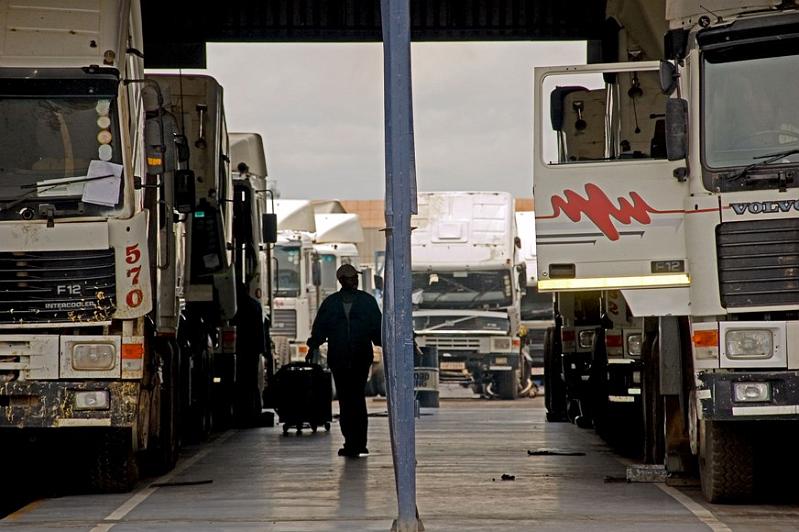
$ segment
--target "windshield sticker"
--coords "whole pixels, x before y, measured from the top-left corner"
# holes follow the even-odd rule
[[[102,161],[106,162],[111,160],[113,156],[113,151],[112,147],[108,144],[104,144],[99,146],[98,151],[98,158]]]
[[[97,139],[98,143],[102,145],[110,144],[112,140],[112,133],[107,130],[102,130],[98,132]]]
[[[109,100],[99,100],[95,108],[98,115],[102,117],[109,115],[110,111],[111,101]]]

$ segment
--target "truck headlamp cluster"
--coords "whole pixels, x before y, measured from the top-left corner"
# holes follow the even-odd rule
[[[726,356],[732,359],[768,359],[772,357],[774,353],[774,347],[773,334],[771,330],[763,329],[736,329],[727,331],[725,336],[726,352]]]
[[[491,352],[500,352],[504,353],[513,351],[513,342],[512,338],[508,337],[493,337],[490,344]]]
[[[629,356],[634,357],[640,357],[642,349],[642,334],[630,334],[627,338],[627,349]]]
[[[108,343],[77,343],[72,345],[72,353],[71,360],[72,368],[77,371],[108,371],[115,367],[117,356],[115,345]]]
[[[765,402],[771,400],[771,387],[769,382],[738,382],[733,384],[734,401],[739,402]]]
[[[578,337],[579,347],[585,349],[592,348],[594,339],[596,332],[593,330],[584,330],[580,331]]]

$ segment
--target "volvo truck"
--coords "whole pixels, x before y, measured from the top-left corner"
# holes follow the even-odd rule
[[[524,264],[527,277],[520,304],[520,320],[521,356],[527,361],[524,367],[529,368],[522,376],[522,381],[524,388],[529,394],[534,396],[538,393],[539,385],[542,384],[544,361],[544,339],[548,328],[554,327],[554,299],[552,293],[540,293],[537,288],[537,268],[535,238],[534,211],[524,211],[515,213],[517,233],[520,240],[519,255]]]
[[[561,419],[572,413],[602,427],[612,394],[628,405],[639,405],[641,452],[647,462],[664,465],[668,474],[683,474],[697,467],[704,496],[713,503],[750,500],[771,466],[793,451],[787,443],[799,420],[799,398],[796,393],[799,364],[799,291],[797,287],[799,216],[794,206],[799,147],[799,118],[792,98],[799,54],[799,11],[794,3],[762,0],[711,2],[668,1],[610,4],[600,53],[605,63],[536,69],[534,177],[539,289],[556,292],[556,324],[547,334],[547,407],[549,419]],[[611,346],[621,356],[616,383],[610,381]]]
[[[132,488],[138,476],[140,459],[145,458],[155,471],[166,471],[174,465],[181,440],[192,426],[191,408],[208,409],[191,397],[211,385],[213,375],[201,367],[189,372],[199,346],[181,342],[186,316],[181,311],[180,260],[193,255],[183,247],[176,206],[187,201],[179,169],[187,161],[176,137],[166,136],[175,123],[165,111],[163,94],[156,83],[144,79],[139,2],[104,1],[91,11],[81,2],[62,1],[57,5],[24,1],[0,2],[2,45],[0,53],[0,165],[3,176],[0,194],[0,427],[4,452],[31,440],[47,441],[69,453],[93,491],[124,491]]]
[[[275,365],[280,366],[292,361],[303,360],[308,352],[305,343],[310,334],[313,317],[315,313],[316,291],[321,282],[318,268],[314,276],[314,248],[313,235],[316,230],[314,209],[310,201],[302,200],[282,200],[275,201],[275,211],[277,215],[277,242],[274,248],[273,273],[274,307],[272,325],[272,338],[275,345]]]
[[[514,200],[510,194],[502,192],[430,192],[418,194],[418,213],[411,222],[416,228],[412,236],[413,317],[415,340],[420,347],[437,347],[439,355],[440,378],[442,382],[457,382],[486,397],[517,398],[522,388],[522,376],[525,372],[521,358],[519,332],[521,295],[526,278],[525,267],[519,258],[515,233]]]
[[[265,389],[274,371],[269,329],[272,296],[271,283],[271,246],[276,240],[276,216],[274,212],[274,199],[267,187],[267,169],[262,137],[255,133],[230,133],[230,145],[231,163],[235,168],[233,183],[234,198],[233,239],[235,274],[237,294],[237,310],[235,322],[237,328],[236,365],[237,382],[236,391],[236,416],[239,423],[247,425],[255,423],[261,414]]]
[[[191,368],[197,374],[213,374],[210,389],[203,388],[194,415],[204,416],[202,437],[215,428],[225,428],[234,421],[237,389],[236,326],[237,298],[233,224],[235,201],[230,160],[229,142],[223,103],[223,89],[213,77],[201,75],[148,74],[146,78],[160,87],[169,113],[177,118],[178,131],[171,136],[179,141],[179,152],[185,167],[179,174],[179,210],[184,212],[182,234],[184,254],[180,261],[180,293],[186,327],[181,338],[202,355]]]

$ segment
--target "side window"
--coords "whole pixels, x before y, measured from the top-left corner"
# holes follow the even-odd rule
[[[541,88],[544,92],[543,119],[550,123],[543,126],[543,161],[548,164],[560,164],[637,159],[665,159],[665,111],[666,97],[661,93],[656,70],[611,73],[553,74],[546,77]]]

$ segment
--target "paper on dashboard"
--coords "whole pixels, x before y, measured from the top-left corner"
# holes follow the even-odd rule
[[[91,160],[86,177],[89,179],[104,176],[110,176],[86,182],[83,191],[82,202],[87,203],[110,207],[116,206],[119,201],[120,189],[123,166],[120,164],[97,160]]]

